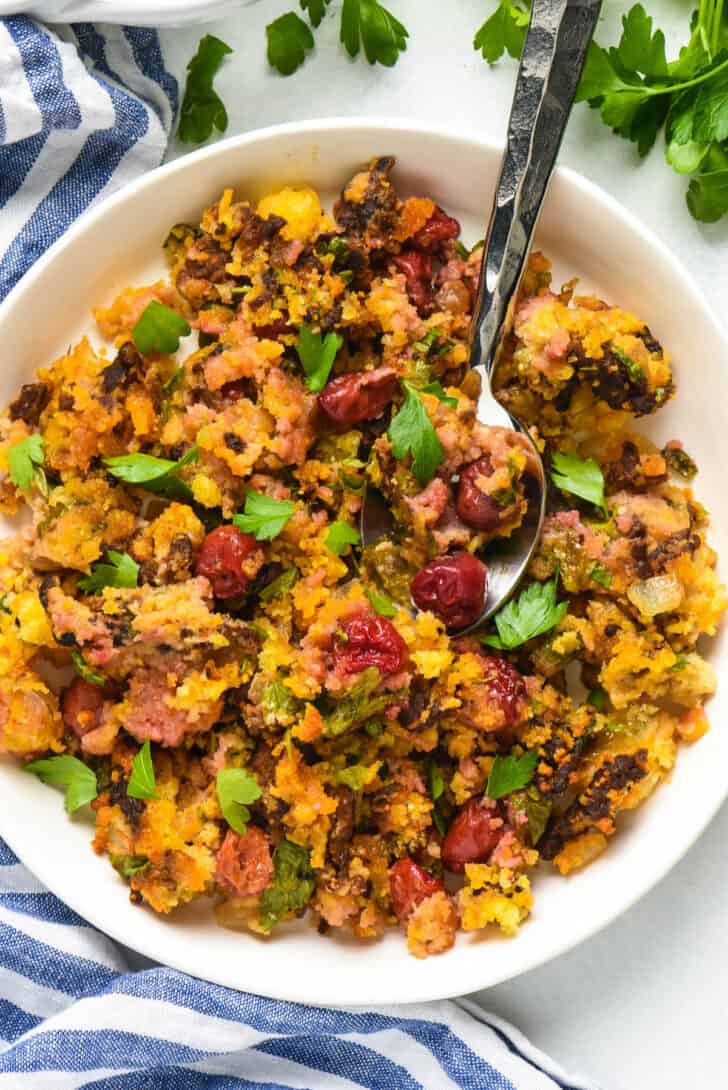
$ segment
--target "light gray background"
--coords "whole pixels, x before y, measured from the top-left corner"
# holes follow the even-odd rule
[[[592,1074],[608,1090],[715,1090],[728,1084],[724,1046],[728,1013],[728,861],[728,807],[724,809],[686,859],[644,900],[600,935],[551,964],[479,995],[486,1007],[512,1021],[537,1044],[573,1071]],[[516,63],[506,59],[491,69],[471,49],[472,34],[489,11],[493,0],[386,0],[412,33],[410,48],[393,70],[347,60],[337,43],[339,0],[317,33],[318,48],[299,72],[285,80],[269,69],[265,59],[264,25],[295,4],[296,0],[262,0],[256,5],[205,27],[235,48],[216,82],[229,111],[229,134],[286,121],[338,115],[410,117],[502,140],[512,91]],[[576,107],[560,159],[608,190],[660,235],[688,266],[724,322],[726,318],[728,224],[703,227],[691,220],[684,203],[685,182],[664,165],[662,143],[641,163],[632,145],[611,136],[586,106]],[[203,29],[162,31],[166,61],[180,80]],[[648,0],[647,6],[667,32],[668,48],[680,41],[691,5],[687,0]],[[630,5],[607,0],[598,38],[612,43],[622,11]],[[173,142],[170,158],[186,150]]]

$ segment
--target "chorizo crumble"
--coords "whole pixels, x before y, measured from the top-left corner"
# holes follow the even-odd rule
[[[0,508],[11,515],[27,503],[33,523],[0,546],[0,751],[47,769],[59,754],[83,764],[92,786],[96,852],[107,854],[135,900],[162,914],[203,895],[213,895],[219,923],[260,933],[307,912],[321,934],[341,928],[368,940],[399,924],[417,958],[446,951],[459,930],[515,933],[532,908],[530,873],[542,858],[566,875],[604,851],[623,811],[639,806],[671,771],[679,741],[693,742],[708,728],[703,705],[716,686],[711,668],[695,648],[700,635],[713,635],[726,603],[706,536],[708,515],[685,482],[696,468],[677,440],[661,450],[632,428],[634,419],[657,411],[674,394],[670,358],[639,317],[567,286],[555,292],[546,258],[532,254],[497,370],[497,396],[530,430],[554,476],[542,538],[530,567],[520,615],[550,592],[550,620],[519,635],[504,624],[456,634],[480,615],[490,549],[502,543],[524,518],[528,449],[516,433],[476,423],[477,383],[468,371],[468,331],[482,251],[462,245],[459,225],[428,197],[400,199],[391,179],[393,160],[381,157],[348,182],[331,216],[308,188],[283,188],[253,205],[226,190],[196,225],[176,225],[165,242],[169,278],[127,291],[93,312],[105,349],[85,339],[23,386],[0,420]],[[381,489],[396,516],[394,535],[362,550],[356,529],[365,485]],[[140,758],[150,758],[152,788],[138,789]]]

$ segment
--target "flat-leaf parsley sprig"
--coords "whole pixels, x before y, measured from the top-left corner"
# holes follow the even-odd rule
[[[233,52],[230,46],[215,36],[205,34],[200,41],[196,53],[187,66],[187,78],[180,116],[178,134],[180,140],[187,143],[199,144],[209,139],[215,129],[222,134],[227,129],[228,117],[224,103],[213,87],[213,81],[225,57]]]
[[[393,66],[407,46],[408,30],[380,0],[343,0],[340,11],[339,39],[349,56],[355,58],[362,52],[370,64],[379,64],[389,67]],[[268,62],[283,76],[291,75],[304,63],[306,56],[314,47],[314,38],[311,28],[296,11],[288,11],[266,26]],[[299,0],[301,10],[307,14],[312,28],[318,28],[332,0]]]
[[[635,143],[641,157],[647,154],[664,127],[667,162],[680,174],[692,175],[686,195],[689,210],[696,219],[710,223],[728,213],[728,31],[723,0],[701,0],[691,19],[689,36],[674,60],[667,60],[664,33],[654,23],[641,3],[634,4],[622,18],[622,33],[616,46],[605,48],[592,41],[577,97],[599,111],[603,123],[617,134]],[[503,0],[475,35],[474,45],[490,64],[507,52],[512,56],[519,56],[529,12],[527,0]]]
[[[233,522],[236,527],[244,532],[253,534],[258,541],[271,540],[280,534],[288,521],[294,513],[295,507],[294,502],[287,500],[279,500],[264,494],[248,489],[246,496],[243,513],[233,516]]]
[[[495,614],[494,620],[498,635],[482,636],[480,642],[500,650],[511,650],[534,638],[547,632],[561,621],[568,607],[568,601],[556,602],[558,575],[545,583],[535,582],[521,592],[518,598],[510,601]]]
[[[432,383],[421,390],[408,381],[403,383],[406,395],[404,403],[392,420],[387,433],[394,457],[401,460],[412,454],[412,471],[419,482],[423,486],[427,485],[432,479],[438,466],[444,458],[444,451],[422,400],[421,393],[427,393],[453,408],[457,403],[456,399],[449,397],[443,390],[439,382]]]
[[[45,473],[43,467],[45,455],[43,438],[38,434],[32,434],[9,447],[7,454],[9,474],[11,482],[22,492],[28,492],[34,483],[43,496],[47,496],[48,488]]]

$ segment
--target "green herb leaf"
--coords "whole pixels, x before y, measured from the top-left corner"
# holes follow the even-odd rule
[[[209,139],[215,129],[222,134],[227,129],[228,116],[223,102],[213,87],[213,81],[225,57],[234,51],[226,43],[211,35],[201,37],[196,53],[188,63],[186,85],[180,115],[178,134],[180,140],[186,143],[199,144]]]
[[[149,868],[150,862],[146,856],[124,855],[110,855],[110,861],[112,865],[122,878],[129,881],[136,875],[143,872]]]
[[[376,667],[369,667],[360,673],[355,683],[339,701],[334,711],[325,718],[325,734],[330,737],[337,736],[366,722],[381,714],[392,701],[391,694],[375,692],[381,681],[381,676]]]
[[[525,752],[521,757],[515,755],[501,756],[496,756],[490,772],[485,792],[486,796],[497,799],[526,787],[533,778],[539,758],[536,752]]]
[[[499,636],[481,636],[481,643],[503,650],[510,650],[548,631],[560,622],[568,607],[568,601],[556,604],[557,577],[545,583],[535,582],[521,592],[518,598],[509,602],[496,613],[494,619]]]
[[[494,12],[483,24],[476,33],[473,43],[474,49],[481,52],[484,60],[491,64],[495,63],[507,51],[511,57],[518,59],[521,53],[529,20],[529,10],[519,3],[512,3],[507,0],[502,0]]]
[[[348,787],[353,791],[360,791],[368,783],[370,770],[368,766],[360,764],[355,764],[339,771],[336,776],[337,782]]]
[[[285,839],[283,839],[273,853],[274,881],[260,896],[260,923],[267,931],[283,918],[299,912],[305,907],[313,894],[315,887],[315,875],[310,863],[310,851]]]
[[[563,491],[588,501],[604,510],[604,476],[598,463],[591,458],[584,460],[574,455],[555,452],[552,461],[551,478],[556,487]]]
[[[13,484],[23,492],[27,492],[35,480],[42,494],[47,494],[47,486],[44,472],[42,468],[44,460],[44,439],[38,434],[32,434],[8,448],[7,456],[10,479]]]
[[[347,523],[342,521],[334,521],[329,528],[326,539],[326,547],[339,556],[346,552],[350,545],[358,545],[360,542],[360,535],[358,531]]]
[[[192,502],[193,498],[191,490],[177,475],[182,468],[198,459],[200,450],[195,444],[176,462],[142,453],[137,453],[106,458],[103,463],[112,475],[128,484],[141,486],[150,491],[184,502]]]
[[[326,384],[337,354],[343,343],[343,338],[338,334],[331,332],[324,336],[320,333],[314,333],[310,327],[304,325],[300,328],[298,340],[295,346],[305,374],[307,388],[314,393],[320,392]]]
[[[612,581],[612,575],[601,563],[596,563],[592,569],[589,576],[591,580],[607,588],[611,587]]]
[[[642,4],[637,3],[622,18],[623,29],[615,57],[624,69],[642,73],[647,76],[660,77],[668,76],[668,68],[665,52],[665,37],[661,30],[652,31],[652,19],[646,12]]]
[[[260,592],[259,597],[261,601],[268,602],[283,597],[291,590],[298,580],[300,576],[298,569],[294,567],[290,567],[283,572]]]
[[[304,20],[294,12],[287,12],[266,26],[268,63],[282,75],[287,76],[291,75],[304,63],[306,52],[314,48],[314,40],[312,32]]]
[[[90,667],[86,663],[79,651],[75,649],[71,651],[71,657],[77,674],[83,679],[94,685],[104,685],[106,680],[104,676],[96,672]]]
[[[137,586],[140,567],[129,554],[109,549],[106,555],[108,563],[97,562],[92,567],[90,575],[82,577],[78,583],[78,589],[85,593],[94,593],[105,587],[133,588]]]
[[[398,612],[398,608],[392,600],[386,595],[368,588],[365,593],[370,604],[378,615],[388,618],[393,618]]]
[[[546,828],[552,809],[552,804],[551,800],[543,796],[533,785],[524,790],[513,793],[509,801],[515,811],[525,813],[527,821],[526,829],[531,846],[536,847]]]
[[[309,19],[314,27],[318,27],[322,20],[329,4],[332,0],[300,0],[300,5],[303,11],[307,11]]]
[[[401,460],[412,454],[412,470],[419,483],[424,486],[432,480],[436,469],[444,457],[444,452],[432,423],[422,401],[418,390],[409,383],[404,383],[406,394],[405,402],[392,420],[387,435],[392,447],[394,457]]]
[[[447,395],[439,381],[433,381],[422,387],[421,392],[435,397],[441,402],[452,408],[457,408],[458,400],[456,397]]]
[[[131,775],[127,787],[127,794],[129,798],[144,799],[156,799],[156,781],[149,738],[148,738],[133,759]]]
[[[441,771],[438,765],[434,761],[430,763],[428,771],[428,788],[431,797],[434,803],[441,797],[445,789],[445,782]]]
[[[288,500],[283,501],[277,500],[264,494],[248,490],[246,496],[243,514],[235,515],[232,520],[235,526],[244,532],[253,534],[258,541],[271,540],[279,535],[295,511],[295,506],[293,502]]]
[[[94,800],[98,796],[96,774],[79,759],[70,755],[64,754],[47,758],[35,760],[25,765],[25,770],[39,777],[44,783],[64,786],[67,788],[65,798],[65,808],[68,813],[73,813],[84,805]]]
[[[242,836],[245,832],[250,818],[250,813],[247,807],[261,797],[262,791],[256,779],[243,769],[224,769],[218,772],[216,780],[216,789],[218,798],[223,815],[229,826]]]
[[[180,337],[189,335],[192,329],[186,319],[170,308],[153,299],[147,306],[134,326],[132,333],[135,345],[143,356],[154,352],[170,354],[178,350]]]
[[[599,711],[604,711],[607,705],[608,699],[608,693],[601,687],[597,687],[589,692],[586,701]]]
[[[400,52],[406,50],[407,29],[377,0],[344,0],[341,16],[340,38],[350,56],[355,58],[363,46],[366,57],[370,64],[379,63],[390,68],[397,62]]]
[[[686,197],[689,210],[694,218],[701,222],[715,222],[723,217],[728,211],[728,168],[696,174],[691,180]]]

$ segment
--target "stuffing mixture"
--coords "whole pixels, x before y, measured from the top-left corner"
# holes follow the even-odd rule
[[[675,395],[669,355],[638,316],[567,286],[556,291],[544,256],[532,255],[497,366],[497,396],[532,432],[551,482],[543,534],[520,593],[489,623],[479,625],[492,551],[504,548],[526,514],[530,444],[515,432],[476,423],[477,377],[468,372],[468,331],[482,251],[461,243],[459,224],[429,197],[400,198],[391,180],[393,160],[383,157],[350,179],[330,215],[310,188],[285,188],[252,205],[226,189],[196,225],[176,224],[164,244],[170,274],[94,310],[100,349],[86,338],[24,385],[0,419],[0,509],[11,515],[26,507],[32,517],[0,547],[0,747],[48,782],[65,784],[69,811],[90,803],[95,817],[94,849],[107,856],[136,903],[165,914],[200,896],[211,897],[219,923],[264,935],[305,913],[321,935],[344,930],[369,941],[398,926],[416,958],[447,951],[459,930],[514,935],[532,910],[532,875],[539,860],[567,875],[605,851],[624,811],[638,807],[671,772],[679,745],[696,741],[709,728],[703,708],[716,680],[696,644],[715,632],[726,603],[707,536],[708,516],[688,484],[697,469],[677,438],[660,451],[632,426]],[[395,517],[392,534],[363,549],[357,527],[366,485],[383,492]]]

